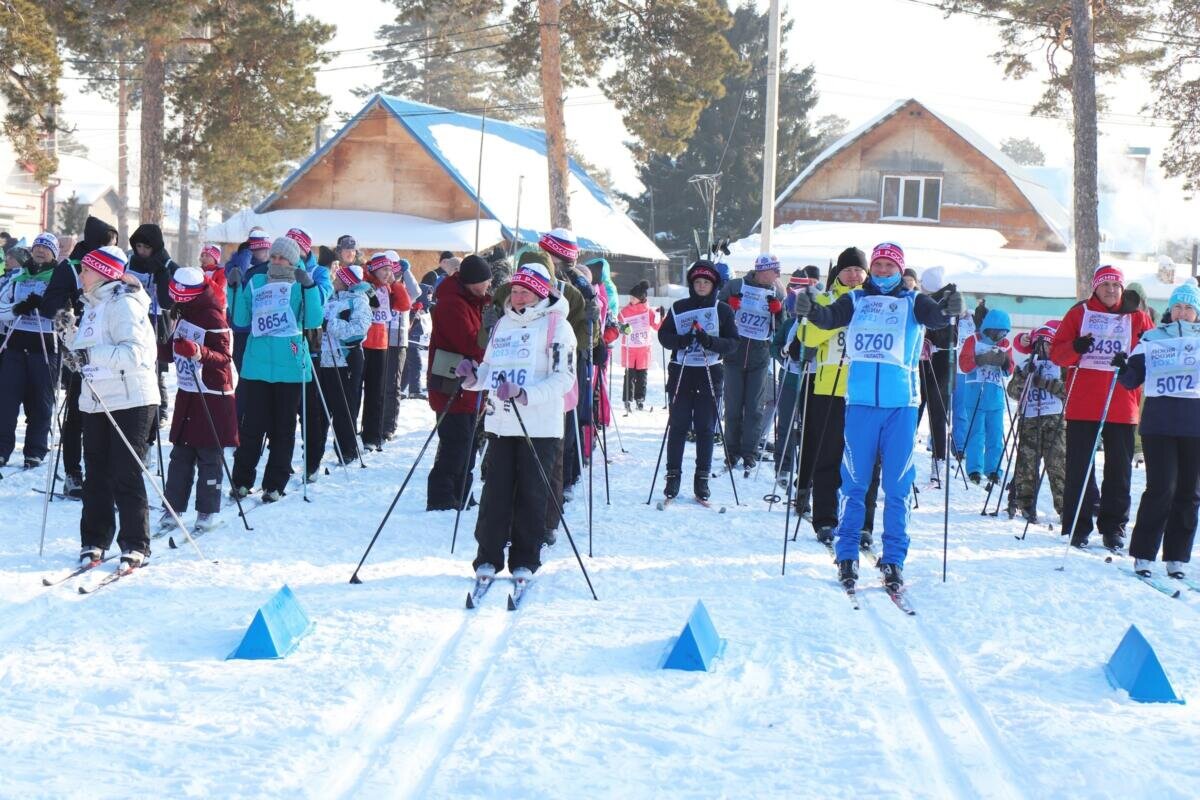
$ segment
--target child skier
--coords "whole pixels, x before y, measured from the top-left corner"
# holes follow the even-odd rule
[[[290,238],[280,237],[272,243],[267,273],[255,275],[236,288],[234,322],[250,330],[241,372],[240,397],[243,405],[240,430],[241,442],[234,455],[232,492],[241,497],[248,496],[254,483],[264,441],[269,441],[269,454],[262,481],[262,502],[273,502],[284,496],[296,437],[296,416],[301,407],[302,386],[311,379],[312,362],[302,330],[319,328],[324,314],[320,294],[311,276],[301,265],[301,247]],[[318,410],[308,409],[307,425]]]
[[[317,381],[320,387],[320,395],[313,391],[308,399],[309,407],[321,402],[322,395],[332,417],[338,452],[344,463],[350,463],[359,457],[356,432],[356,425],[359,409],[359,396],[355,390],[361,380],[363,365],[362,343],[372,323],[372,314],[368,299],[373,287],[363,280],[363,269],[357,265],[336,267],[333,278],[334,295],[327,301],[324,309],[325,329],[319,341]],[[330,422],[321,407],[320,412],[310,415],[307,433],[306,456],[309,483],[316,481],[325,449]]]
[[[414,300],[421,294],[420,286],[412,275],[410,261],[400,258],[396,251],[389,250],[385,252],[391,265],[397,300],[392,304],[390,321],[388,327],[388,371],[386,382],[382,434],[384,442],[394,438],[398,423],[399,401],[402,396],[402,379],[406,371],[409,339],[410,313]],[[405,296],[400,299],[399,290],[402,286]]]
[[[979,332],[967,338],[960,347],[959,365],[965,375],[965,406],[972,409],[965,446],[968,475],[973,483],[980,484],[982,474],[986,474],[990,485],[1000,481],[999,471],[1004,445],[1004,425],[1006,414],[1005,384],[1015,368],[1008,336],[1011,326],[1009,315],[1001,309],[991,309],[985,317]]]
[[[631,403],[636,403],[638,410],[643,410],[646,397],[647,376],[651,363],[651,349],[650,345],[651,331],[657,331],[663,322],[647,304],[649,285],[644,279],[631,288],[629,302],[619,313],[619,319],[622,325],[621,364],[624,369],[623,392],[622,397],[626,413],[631,412]]]
[[[508,542],[508,569],[516,581],[528,581],[539,567],[550,495],[549,474],[554,464],[556,447],[564,432],[563,403],[576,381],[575,336],[567,320],[568,304],[562,296],[551,294],[552,281],[547,268],[532,262],[519,268],[511,280],[511,289],[480,364],[465,357],[455,371],[468,391],[488,391],[485,428],[492,437],[487,453],[488,475],[481,497],[475,535],[479,546],[473,564],[478,579],[489,579],[504,567],[504,548]]]
[[[1128,553],[1135,558],[1135,572],[1148,577],[1160,549],[1168,577],[1180,579],[1185,577],[1184,564],[1189,562],[1197,524],[1197,510],[1200,506],[1200,362],[1195,355],[1200,347],[1200,295],[1193,277],[1172,292],[1169,302],[1170,320],[1146,332],[1127,361],[1118,353],[1119,370],[1118,381],[1129,390],[1145,384],[1146,399],[1140,429],[1146,469],[1146,485],[1139,507]]]
[[[216,245],[211,243],[204,246],[201,252],[199,260],[200,266],[205,278],[214,288],[225,304],[228,305],[228,298],[226,294],[227,282],[225,272],[221,264],[221,249]]]
[[[365,269],[366,279],[374,290],[368,297],[372,313],[372,325],[363,343],[364,359],[362,390],[363,405],[362,432],[364,448],[382,450],[384,416],[389,394],[393,403],[398,402],[399,386],[398,379],[389,383],[388,377],[398,377],[389,363],[389,329],[393,322],[392,309],[405,313],[412,307],[403,282],[396,282],[391,262],[385,253],[376,253],[368,262]]]
[[[698,500],[707,501],[711,494],[708,483],[711,469],[717,406],[723,383],[722,357],[731,355],[739,343],[732,308],[716,299],[721,283],[720,275],[712,261],[701,259],[692,264],[687,273],[689,296],[673,303],[657,333],[660,344],[671,351],[667,389],[669,408],[664,496],[669,499],[677,496],[680,488],[684,446],[690,429],[696,432],[696,458],[693,489]]]
[[[186,509],[195,479],[197,518],[193,529],[203,531],[214,526],[220,506],[223,448],[238,446],[235,392],[236,374],[232,362],[232,335],[225,312],[225,293],[198,268],[184,266],[176,271],[168,287],[173,303],[172,315],[178,318],[170,341],[159,345],[159,362],[174,361],[178,383],[169,439],[173,443],[164,494],[172,509],[181,516]],[[170,530],[175,524],[171,513],[164,508],[158,526],[160,531]]]
[[[1032,522],[1037,522],[1037,496],[1040,487],[1041,463],[1045,462],[1045,475],[1049,478],[1054,509],[1061,517],[1063,487],[1065,475],[1065,450],[1063,412],[1064,387],[1061,368],[1049,359],[1049,347],[1060,321],[1053,319],[1031,332],[1018,335],[1014,341],[1014,349],[1030,356],[1024,367],[1015,373],[1007,388],[1009,396],[1019,402],[1024,395],[1023,413],[1019,417],[1017,454],[1007,511],[1010,519],[1019,513]]]

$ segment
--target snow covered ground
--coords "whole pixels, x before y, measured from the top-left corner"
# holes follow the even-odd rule
[[[551,551],[524,608],[507,613],[502,583],[475,613],[465,611],[476,512],[464,512],[455,554],[449,552],[454,512],[423,512],[427,454],[362,572],[363,586],[346,582],[433,421],[423,402],[403,403],[401,437],[359,468],[323,476],[303,502],[298,484],[282,502],[250,512],[250,534],[228,509],[224,526],[198,541],[206,557],[158,545],[151,567],[93,596],[79,596],[71,584],[45,590],[39,578],[74,563],[79,504],[51,503],[45,559],[37,558],[44,470],[0,480],[0,797],[647,797],[1194,797],[1199,793],[1200,593],[1172,600],[1095,558],[1072,552],[1062,574],[1063,542],[1042,525],[1019,543],[1020,523],[981,517],[982,492],[952,487],[948,582],[941,583],[942,497],[922,493],[907,572],[918,617],[904,617],[872,581],[854,612],[835,582],[834,567],[805,524],[780,577],[783,508],[766,511],[769,471],[738,485],[744,506],[735,508],[727,478],[713,481],[714,499],[730,507],[725,516],[684,501],[662,513],[645,503],[665,418],[657,388],[658,411],[617,418],[625,450],[611,434],[610,506],[600,463],[595,474],[594,557],[588,558],[584,491],[568,507],[568,520],[601,600],[591,600],[564,535]],[[317,625],[285,661],[225,661],[258,607],[287,582]],[[1131,622],[1144,631],[1188,705],[1141,705],[1109,687],[1101,668]],[[728,649],[711,674],[659,671],[657,665],[697,599],[703,599]]]

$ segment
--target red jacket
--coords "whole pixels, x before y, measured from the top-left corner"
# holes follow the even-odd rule
[[[197,447],[217,447],[205,411],[205,405],[218,434],[220,446],[235,446],[239,444],[233,377],[232,337],[226,317],[224,292],[209,283],[202,294],[189,302],[176,303],[173,308],[182,319],[206,331],[200,350],[199,380],[209,392],[220,391],[228,394],[201,393],[181,390],[177,391],[169,439],[173,444]],[[174,359],[173,339],[159,346],[159,360],[167,363]]]
[[[655,340],[652,335],[645,346],[635,347],[628,344],[629,336],[622,336],[621,357],[622,366],[627,369],[649,369],[651,360],[651,351],[650,342]],[[662,323],[655,309],[651,308],[644,302],[636,303],[631,300],[619,313],[619,320],[624,321],[643,314],[647,314],[650,330],[657,331]]]
[[[962,343],[959,353],[959,367],[965,373],[973,372],[976,368],[975,354],[976,344],[979,338],[979,334],[973,334]],[[1013,358],[1011,344],[1009,338],[1004,338],[994,346],[1005,351],[1007,359],[1004,371],[1011,376],[1015,369],[1015,363]],[[927,358],[923,351],[922,358]],[[929,344],[928,339],[924,343]]]
[[[469,293],[456,274],[442,280],[434,293],[435,302],[432,308],[432,330],[428,354],[429,373],[427,378],[429,405],[439,414],[445,409],[451,394],[434,388],[442,380],[432,375],[432,368],[436,353],[440,350],[453,352],[477,361],[482,361],[484,353],[477,340],[482,324],[483,309],[492,302],[489,294],[477,297]],[[462,391],[451,408],[451,413],[475,413],[477,392]]]
[[[373,321],[362,344],[365,349],[381,350],[387,349],[388,345],[387,323]],[[395,312],[407,313],[412,306],[406,289],[402,281],[395,281],[388,288],[390,311]],[[376,291],[381,287],[372,274],[368,274],[366,279]],[[372,308],[372,318],[376,318],[374,312],[379,309]]]
[[[1074,340],[1079,337],[1085,309],[1097,312],[1130,314],[1132,323],[1130,353],[1138,343],[1142,334],[1154,327],[1150,316],[1143,311],[1123,312],[1105,307],[1094,295],[1086,301],[1078,303],[1067,312],[1052,341],[1050,353],[1052,361],[1062,367],[1077,367],[1081,357],[1073,348]],[[1068,420],[1099,422],[1115,371],[1078,368],[1067,370],[1066,390],[1069,394],[1064,416]],[[1113,392],[1106,421],[1125,424],[1136,424],[1139,420],[1139,409],[1142,393],[1141,388],[1128,390],[1118,382]]]

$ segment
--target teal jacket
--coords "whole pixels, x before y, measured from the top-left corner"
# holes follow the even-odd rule
[[[267,275],[253,275],[247,284],[237,288],[234,304],[234,325],[250,329],[240,374],[242,378],[273,383],[304,383],[311,379],[311,363],[306,338],[300,334],[282,337],[255,335],[253,328],[253,296],[255,291],[268,283]],[[289,306],[303,330],[318,329],[322,326],[324,309],[319,287],[315,285],[303,291],[298,283],[291,283]],[[301,309],[302,291],[304,302]]]

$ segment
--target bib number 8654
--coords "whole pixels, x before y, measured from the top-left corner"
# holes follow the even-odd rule
[[[854,339],[854,346],[856,351],[863,352],[873,352],[890,351],[894,343],[894,335],[881,333],[856,333]]]
[[[264,314],[258,317],[256,321],[259,333],[266,333],[283,327],[287,324],[288,318],[286,314],[282,312],[276,312],[268,314]]]

